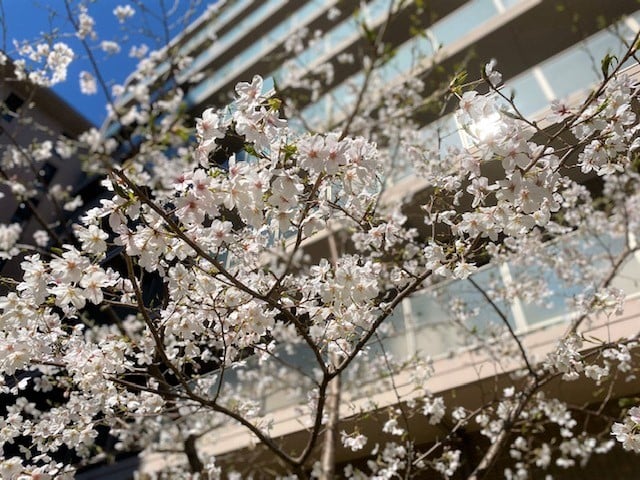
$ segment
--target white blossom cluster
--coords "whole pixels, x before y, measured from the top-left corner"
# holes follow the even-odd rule
[[[611,432],[616,438],[617,441],[622,443],[624,449],[636,452],[640,452],[640,407],[632,407],[628,412],[624,419],[624,423],[614,423],[612,427]]]
[[[159,478],[240,478],[236,469],[252,469],[224,458],[194,457],[188,446],[205,444],[226,428],[244,428],[282,466],[321,477],[324,466],[314,456],[330,420],[329,393],[337,380],[343,382],[344,406],[356,418],[377,418],[374,435],[358,425],[335,427],[341,448],[367,459],[340,472],[348,478],[392,479],[422,471],[450,479],[465,465],[481,473],[495,450],[508,463],[504,478],[532,478],[552,467],[571,468],[613,448],[612,434],[625,450],[639,452],[640,416],[637,406],[596,435],[580,421],[604,410],[579,407],[554,394],[548,383],[581,380],[604,389],[620,379],[633,383],[638,371],[637,337],[600,339],[590,335],[590,324],[623,314],[626,294],[616,283],[636,254],[640,223],[638,157],[637,85],[626,75],[612,76],[580,107],[552,106],[558,130],[551,135],[479,89],[452,90],[460,102],[456,117],[471,146],[443,153],[419,140],[409,109],[423,102],[421,80],[412,80],[382,99],[375,74],[371,78],[377,94],[363,94],[362,112],[330,131],[298,132],[288,114],[290,105],[265,89],[260,75],[235,86],[233,101],[223,109],[206,108],[191,129],[179,115],[185,94],[180,88],[156,99],[149,79],[164,60],[160,51],[140,60],[140,68],[127,85],[114,89],[131,101],[111,104],[110,113],[138,141],[120,145],[94,129],[81,134],[79,141],[35,141],[26,149],[6,148],[1,165],[11,173],[45,162],[56,153],[65,159],[86,154],[88,171],[106,173],[107,196],[88,206],[61,184],[46,193],[62,212],[78,212],[70,237],[59,237],[54,223],[32,232],[36,247],[22,246],[23,228],[17,223],[0,226],[0,258],[20,264],[21,275],[0,298],[0,389],[11,401],[0,424],[0,444],[23,452],[0,460],[1,478],[72,478],[75,466],[59,462],[59,452],[72,451],[80,463],[92,461],[100,453],[99,431],[106,426],[121,450],[145,449],[144,455],[179,449],[190,465],[169,465]],[[449,391],[431,391],[437,372],[428,350],[439,348],[438,327],[453,339],[453,346],[473,360],[478,378],[496,378],[491,392],[471,402]],[[543,310],[566,285],[574,312],[555,345],[546,345],[541,359],[532,353],[506,309],[522,313],[533,305]],[[16,62],[17,76],[46,86],[63,80],[74,53],[62,42],[49,45],[19,45],[23,57],[46,66],[27,73],[26,62]],[[305,442],[291,448],[276,441],[275,410],[293,399]],[[387,188],[394,169],[409,167],[426,188],[410,199],[389,202]],[[463,447],[466,430],[479,431],[487,459],[473,466]],[[485,274],[488,261],[509,272],[476,288],[478,306],[464,296],[463,289]],[[403,341],[405,318],[421,343],[404,358],[384,350]],[[80,40],[97,40],[94,19],[81,8],[75,33]],[[17,200],[34,199],[40,186],[11,180],[3,180]],[[442,312],[443,318],[426,317],[413,294],[427,287],[437,292],[426,309]],[[300,30],[284,46],[294,54],[322,36]],[[311,97],[333,80],[333,65],[317,66]],[[439,432],[433,447],[414,443],[417,428]],[[492,61],[483,70],[489,88],[495,90],[503,79]],[[80,73],[81,91],[94,95],[99,86],[92,72]],[[137,12],[128,4],[114,9],[116,19],[123,24]],[[121,48],[117,42],[101,41],[101,51],[115,55]],[[33,392],[53,396],[46,407],[31,401]],[[395,396],[395,404],[375,395],[384,389]],[[140,45],[129,54],[144,58],[148,47]],[[122,165],[110,164],[111,155],[123,154]],[[190,58],[178,58],[176,68],[189,66]],[[576,179],[589,175],[591,190]],[[339,18],[342,12],[331,8],[328,17]],[[456,298],[445,302],[447,288]]]
[[[14,44],[21,57],[14,61],[14,74],[18,80],[27,80],[32,83],[40,86],[49,87],[66,80],[68,68],[74,58],[74,52],[65,42],[57,42],[52,45],[41,43],[34,48],[29,44]],[[27,60],[34,63],[35,67],[32,69],[27,65]]]

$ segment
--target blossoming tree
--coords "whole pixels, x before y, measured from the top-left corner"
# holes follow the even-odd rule
[[[179,115],[180,89],[153,101],[142,82],[129,86],[138,102],[125,112],[113,105],[113,115],[134,130],[114,163],[117,140],[89,132],[73,145],[103,177],[109,195],[82,211],[69,237],[39,234],[33,247],[20,240],[20,226],[3,226],[3,256],[20,263],[20,279],[6,279],[7,290],[0,300],[0,367],[5,408],[0,430],[5,453],[0,466],[2,478],[72,478],[76,468],[100,456],[99,432],[107,428],[122,450],[181,454],[149,474],[171,478],[219,478],[225,474],[305,478],[409,478],[425,475],[479,479],[500,464],[507,478],[534,478],[555,468],[572,468],[614,448],[640,452],[640,421],[637,405],[613,401],[636,394],[638,330],[623,338],[595,335],[593,325],[612,329],[620,314],[630,315],[620,283],[636,256],[639,219],[637,85],[625,69],[636,57],[638,39],[634,37],[624,58],[603,61],[602,80],[582,103],[552,105],[548,126],[524,117],[500,88],[502,79],[491,62],[478,82],[466,85],[456,76],[444,91],[459,103],[458,120],[469,139],[469,148],[440,152],[416,136],[412,109],[424,97],[415,79],[387,98],[374,89],[376,70],[387,58],[379,36],[367,35],[378,55],[364,63],[366,79],[353,113],[326,133],[294,129],[292,101],[264,89],[261,76],[237,85],[230,105],[204,110],[192,131]],[[439,364],[430,357],[437,341],[426,338],[422,349],[405,358],[387,351],[402,304],[427,287],[447,314],[439,320],[461,341],[454,347],[473,352],[493,373],[476,372],[492,386],[478,400],[431,389]],[[570,296],[572,309],[551,347],[541,357],[508,315],[510,304],[543,306],[550,296]],[[71,54],[59,45],[22,47],[24,55],[46,56],[48,69],[28,76],[32,82],[47,83],[62,78]],[[232,454],[212,456],[210,447],[229,429],[241,429],[256,444],[251,463]],[[390,180],[398,169],[398,156],[425,187],[411,199],[392,200]],[[284,393],[298,405],[299,426],[294,436],[280,433],[278,412],[264,401]],[[68,11],[80,38],[90,38],[94,24],[87,8]],[[486,265],[512,266],[509,284],[481,280]],[[561,391],[566,383],[597,390],[587,403],[576,403]],[[454,294],[463,281],[475,290],[480,303],[470,306]],[[94,92],[93,73],[81,76],[83,92]],[[375,402],[375,392],[392,391],[393,403]],[[114,14],[124,22],[135,10],[122,6]],[[162,58],[158,54],[141,66],[148,73]],[[442,295],[442,285],[454,286],[452,299]],[[409,387],[395,383],[402,374],[411,379]],[[493,120],[489,133],[479,130],[488,117]],[[312,247],[320,242],[328,248],[319,256]],[[543,264],[553,276],[539,274]],[[438,432],[425,440],[428,427]]]

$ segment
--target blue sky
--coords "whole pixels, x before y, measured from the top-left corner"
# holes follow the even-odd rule
[[[88,13],[95,19],[95,30],[99,38],[89,41],[93,49],[98,67],[109,84],[121,84],[136,67],[138,59],[128,57],[132,46],[148,45],[151,50],[164,46],[164,29],[161,21],[163,9],[169,13],[168,27],[171,38],[179,33],[185,25],[203,13],[209,4],[213,4],[216,0],[84,0]],[[77,53],[68,71],[67,80],[53,87],[55,91],[95,124],[100,125],[106,116],[106,98],[100,87],[95,95],[84,95],[80,92],[79,81],[80,71],[95,72],[79,40],[72,34],[73,30],[68,18],[64,0],[0,0],[0,30],[0,48],[13,58],[17,58],[12,40],[33,42],[54,31],[55,41],[64,41]],[[113,13],[116,6],[130,4],[137,13],[121,25]],[[100,41],[116,41],[121,45],[121,52],[115,55],[106,54],[98,48]],[[77,12],[79,0],[69,0],[72,8]],[[191,12],[187,22],[186,15]]]

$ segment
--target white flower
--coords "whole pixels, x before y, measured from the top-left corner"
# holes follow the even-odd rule
[[[16,480],[20,475],[23,469],[22,460],[18,457],[12,457],[7,459],[3,459],[0,463],[0,477],[4,479],[11,480]]]
[[[129,53],[129,57],[134,58],[141,59],[145,57],[149,51],[149,47],[145,44],[142,44],[138,46],[132,46],[130,49]]]
[[[341,431],[341,440],[344,447],[348,448],[352,451],[358,451],[362,449],[366,445],[367,441],[367,437],[363,435],[356,432],[348,435],[345,431]]]
[[[640,453],[640,407],[637,406],[630,409],[622,423],[615,422],[611,428],[611,434],[615,436],[617,441],[621,443],[624,449],[632,452]]]
[[[402,435],[405,431],[404,429],[398,426],[398,422],[396,418],[390,418],[384,425],[382,429],[383,432],[398,436]]]
[[[110,54],[115,54],[119,53],[121,49],[119,44],[117,42],[104,40],[100,43],[100,47],[103,52]]]
[[[82,71],[79,76],[80,78],[80,89],[82,94],[88,95],[92,95],[97,93],[97,85],[95,77],[91,73],[86,71]]]
[[[207,143],[215,139],[224,137],[224,130],[222,126],[221,118],[213,108],[208,108],[203,113],[201,118],[197,119],[196,124],[196,131],[199,136],[201,142]]]
[[[497,71],[495,69],[497,62],[495,59],[491,59],[491,61],[485,65],[485,76],[493,86],[498,86],[502,81],[502,75]]]
[[[337,8],[334,6],[335,7],[331,7],[327,13],[327,19],[331,21],[333,21],[337,19],[341,15],[341,11]]]
[[[118,19],[119,23],[123,23],[130,18],[135,14],[135,10],[128,4],[123,6],[121,5],[117,6],[113,11],[113,13]]]
[[[452,412],[452,418],[457,421],[461,421],[465,419],[467,415],[467,410],[463,407],[456,407]]]
[[[63,205],[63,209],[67,211],[73,211],[82,206],[83,205],[83,201],[80,195],[78,195]]]
[[[579,351],[582,346],[582,340],[575,335],[559,341],[555,350],[547,355],[545,366],[550,369],[563,373],[562,379],[567,380],[575,380],[579,377],[579,373],[583,371],[584,368],[580,352]]]
[[[95,35],[94,28],[95,22],[93,18],[88,14],[85,6],[81,6],[81,11],[78,18],[78,28],[77,35],[81,40],[87,38],[85,37],[95,38],[96,34]]]
[[[424,399],[424,404],[422,410],[423,415],[429,416],[429,423],[433,425],[439,424],[446,412],[446,409],[444,401],[442,397],[437,397],[432,399],[428,398]]]
[[[19,250],[14,246],[19,239],[22,232],[21,224],[15,223],[10,225],[0,224],[0,259],[8,259],[17,254]]]
[[[89,227],[85,228],[81,226],[75,226],[75,234],[82,244],[83,251],[94,254],[100,254],[105,252],[107,248],[106,241],[109,235],[95,225],[90,225]]]
[[[95,267],[88,270],[88,271],[82,278],[79,285],[84,288],[83,294],[86,299],[95,304],[101,303],[103,299],[103,295],[102,288],[113,285],[113,280],[109,278],[105,272],[97,267]]]
[[[457,264],[453,270],[453,274],[454,278],[461,279],[465,279],[475,272],[477,269],[476,265],[472,263],[468,263],[463,259]]]
[[[81,289],[63,283],[50,288],[49,290],[56,298],[55,302],[57,306],[67,309],[71,305],[79,310],[84,307],[86,303],[86,299]]]
[[[551,450],[548,444],[544,442],[541,447],[535,450],[534,453],[536,458],[535,461],[536,466],[542,468],[547,468],[551,462]]]
[[[68,66],[72,61],[74,57],[73,51],[69,46],[62,42],[56,42],[47,57],[47,67],[53,72],[49,83],[52,85],[66,80]]]
[[[245,82],[241,82],[237,84],[235,89],[238,96],[237,103],[239,107],[248,109],[252,108],[262,92],[263,80],[261,76],[255,75],[250,83]]]
[[[65,159],[69,159],[73,154],[75,150],[74,146],[70,142],[63,140],[57,140],[55,147],[55,151],[61,158]]]
[[[449,450],[444,452],[440,458],[436,461],[434,465],[435,469],[447,478],[452,477],[461,464],[460,459],[461,452],[458,450]]]
[[[594,380],[599,384],[603,378],[609,377],[609,368],[606,364],[603,368],[598,365],[590,365],[585,368],[585,376]]]
[[[36,144],[33,148],[32,153],[33,159],[40,162],[49,159],[52,155],[53,143],[49,140]]]
[[[33,237],[36,244],[40,247],[46,247],[50,239],[49,235],[48,234],[45,230],[38,230],[33,233]]]

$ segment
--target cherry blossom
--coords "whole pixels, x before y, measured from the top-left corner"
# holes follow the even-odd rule
[[[524,118],[500,88],[503,79],[494,60],[486,64],[477,83],[444,85],[443,113],[456,100],[455,122],[464,144],[443,148],[439,131],[422,132],[413,112],[425,105],[425,82],[417,77],[398,86],[384,85],[382,67],[393,54],[380,38],[374,41],[355,110],[326,129],[319,124],[305,131],[296,98],[287,98],[287,87],[267,92],[261,75],[235,85],[229,105],[205,108],[195,121],[182,118],[187,86],[158,95],[149,79],[160,71],[168,51],[147,52],[146,45],[133,48],[130,55],[141,59],[139,68],[108,108],[122,130],[108,139],[95,128],[76,139],[38,138],[24,148],[8,147],[2,156],[7,195],[29,207],[41,193],[61,215],[53,221],[41,219],[35,231],[14,222],[0,225],[0,257],[20,271],[0,297],[0,388],[9,400],[0,433],[7,455],[0,462],[2,478],[72,478],[75,469],[99,458],[101,434],[107,428],[117,451],[142,451],[143,461],[160,452],[166,462],[154,474],[166,478],[241,478],[261,468],[235,457],[246,452],[211,453],[224,432],[237,432],[290,478],[310,472],[325,479],[335,475],[335,446],[364,458],[341,471],[348,478],[392,478],[419,475],[454,477],[465,467],[478,479],[502,463],[504,478],[537,478],[553,468],[574,468],[615,447],[639,453],[640,410],[635,406],[625,411],[605,392],[632,385],[638,374],[638,337],[611,334],[632,299],[639,230],[637,84],[619,69],[606,76],[580,104],[554,103],[549,110],[554,123],[542,130],[537,119]],[[17,45],[16,76],[47,86],[62,80],[76,52],[57,42]],[[45,189],[23,171],[35,172],[56,153],[66,159],[82,156],[87,173],[102,176],[103,196],[91,201],[64,184]],[[308,72],[291,72],[284,83],[313,99],[331,84],[335,66],[325,63]],[[597,388],[591,405],[575,405],[548,386],[570,381]],[[73,35],[93,41],[95,24],[89,4],[78,12]],[[300,29],[287,40],[285,49],[296,54],[322,35]],[[296,442],[284,442],[278,415],[285,409],[296,418]],[[92,73],[81,73],[82,90],[89,95],[102,87]],[[125,4],[112,11],[120,23],[142,13]],[[464,436],[471,432],[480,439],[478,455],[467,455]],[[171,63],[177,79],[193,59],[178,55]],[[95,47],[115,56],[125,44],[104,40]],[[456,389],[481,386],[482,398],[471,401]],[[465,384],[445,384],[455,361]],[[427,444],[417,441],[415,429],[439,431]],[[603,426],[598,433],[583,426],[593,419]],[[337,20],[343,13],[332,7],[324,17]],[[41,393],[52,394],[49,405],[35,400]],[[534,335],[554,337],[538,345]],[[635,41],[624,62],[635,56]],[[342,63],[358,61],[343,54]]]

